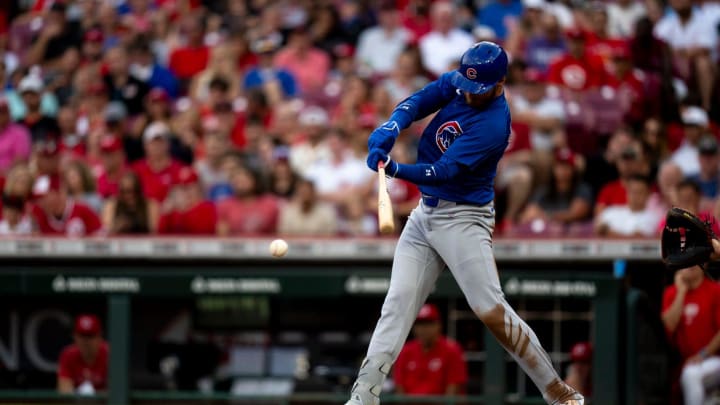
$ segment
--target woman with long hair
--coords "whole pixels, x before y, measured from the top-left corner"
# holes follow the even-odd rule
[[[133,172],[127,172],[121,179],[119,185],[119,191],[117,197],[108,200],[103,208],[102,218],[103,226],[107,233],[111,235],[126,234],[147,234],[156,232],[159,213],[159,208],[156,202],[147,198],[143,195],[141,182],[138,176]]]

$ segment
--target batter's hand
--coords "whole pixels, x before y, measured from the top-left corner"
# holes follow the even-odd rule
[[[385,163],[385,173],[390,176],[394,177],[397,173],[398,167],[396,163],[392,161],[386,152],[378,148],[376,148],[371,150],[367,158],[367,164],[370,169],[377,172],[378,164],[381,161]]]
[[[368,150],[371,151],[374,149],[380,149],[386,153],[390,152],[398,135],[399,135],[400,129],[396,121],[388,121],[381,125],[372,132],[368,140]]]

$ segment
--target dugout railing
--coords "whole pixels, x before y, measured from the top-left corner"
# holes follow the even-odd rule
[[[269,260],[261,248],[267,248],[267,240],[238,241],[182,240],[36,240],[0,242],[0,252],[6,263],[0,275],[0,296],[5,300],[84,299],[104,301],[107,314],[106,334],[112,347],[109,390],[106,395],[85,401],[113,404],[140,403],[338,403],[342,394],[298,394],[293,396],[252,398],[221,393],[208,394],[131,389],[129,381],[132,321],[133,311],[144,311],[135,303],[171,297],[233,295],[275,295],[294,300],[322,298],[330,303],[359,296],[380,303],[388,282],[392,242],[384,240],[342,241],[290,241],[291,254],[284,260]],[[630,399],[625,378],[628,357],[632,358],[624,344],[632,332],[626,326],[623,274],[614,274],[613,259],[638,259],[651,262],[657,252],[657,243],[652,241],[570,241],[499,241],[495,244],[505,293],[521,314],[549,318],[538,322],[559,322],[550,328],[564,336],[562,315],[570,304],[582,306],[580,318],[587,321],[587,336],[595,344],[593,404],[620,404]],[[518,374],[506,353],[483,327],[482,348],[470,352],[482,368],[481,395],[471,395],[460,400],[433,398],[408,400],[402,397],[386,396],[384,403],[481,403],[491,405],[507,403],[543,403],[533,392],[518,392],[517,388],[528,385],[513,377]],[[449,335],[459,333],[454,322],[464,320],[463,298],[447,271],[439,280],[431,299],[447,304]],[[68,399],[45,390],[0,390],[0,401],[64,403]],[[540,336],[557,366],[565,366],[570,342],[559,344]],[[532,313],[522,303],[554,302],[554,306]],[[375,323],[367,322],[366,328],[371,329]],[[327,310],[338,310],[330,304]]]

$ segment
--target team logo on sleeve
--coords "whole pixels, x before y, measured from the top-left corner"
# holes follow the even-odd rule
[[[439,126],[436,132],[436,143],[439,149],[444,153],[452,144],[456,138],[462,134],[462,129],[457,121],[448,121]]]

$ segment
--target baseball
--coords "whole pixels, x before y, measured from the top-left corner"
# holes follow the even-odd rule
[[[285,256],[288,250],[288,245],[286,241],[282,239],[277,239],[272,241],[269,247],[269,250],[272,255],[276,257],[281,257]]]

